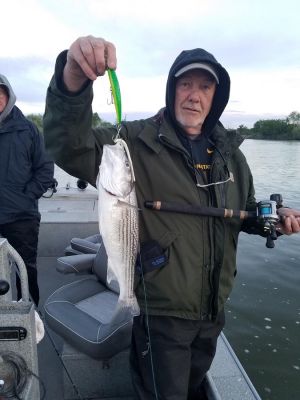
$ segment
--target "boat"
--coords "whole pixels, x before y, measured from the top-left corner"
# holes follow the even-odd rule
[[[37,374],[36,379],[39,385],[39,399],[33,398],[24,389],[22,400],[86,400],[90,399],[129,400],[136,400],[131,383],[129,368],[129,348],[108,359],[95,359],[77,350],[46,324],[45,317],[45,303],[51,294],[61,287],[76,281],[79,277],[75,274],[62,274],[57,271],[57,259],[63,256],[67,247],[73,238],[86,238],[98,232],[97,211],[97,191],[87,188],[83,190],[67,186],[59,189],[50,197],[42,197],[38,203],[41,214],[41,221],[38,252],[38,274],[41,297],[39,307],[39,312],[45,325],[45,336],[37,345]],[[217,352],[210,370],[207,374],[203,385],[205,394],[202,400],[259,400],[260,397],[251,381],[226,338],[223,332],[218,339]],[[0,340],[0,356],[4,348]]]

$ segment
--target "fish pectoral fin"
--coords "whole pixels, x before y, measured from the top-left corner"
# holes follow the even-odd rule
[[[117,206],[118,204],[123,206],[124,206],[124,205],[131,208],[139,210],[139,208],[135,205],[133,205],[123,200],[118,199]]]

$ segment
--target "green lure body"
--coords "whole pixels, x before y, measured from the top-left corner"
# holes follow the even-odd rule
[[[115,106],[116,114],[116,120],[118,126],[121,123],[122,117],[122,112],[121,95],[120,88],[117,76],[115,70],[109,69],[107,70],[108,74],[111,88],[113,102]]]

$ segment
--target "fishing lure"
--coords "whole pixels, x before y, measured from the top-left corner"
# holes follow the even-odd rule
[[[117,125],[120,125],[122,118],[122,112],[121,95],[120,88],[117,76],[115,70],[109,69],[107,70],[108,74],[111,88],[112,98],[112,102],[114,103],[116,112],[116,117]]]

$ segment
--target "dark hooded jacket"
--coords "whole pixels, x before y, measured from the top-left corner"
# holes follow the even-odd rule
[[[230,82],[227,72],[210,54],[201,49],[182,52],[172,66],[168,77],[166,93],[166,107],[150,119],[122,123],[121,134],[129,146],[135,172],[137,197],[140,210],[140,240],[144,245],[156,240],[168,261],[163,267],[148,270],[144,277],[146,292],[148,313],[155,315],[167,315],[190,319],[214,319],[223,306],[232,289],[236,268],[236,251],[239,232],[244,228],[239,220],[208,217],[198,217],[184,214],[157,212],[144,208],[144,202],[151,200],[169,201],[189,205],[223,207],[243,210],[255,208],[255,202],[252,176],[245,158],[239,149],[242,139],[234,133],[227,132],[218,120],[228,101]],[[66,51],[57,58],[55,74],[48,89],[44,119],[44,133],[47,147],[54,157],[57,164],[71,174],[95,184],[104,143],[113,143],[114,128],[101,128],[93,130],[91,126],[92,110],[91,106],[93,95],[91,81],[77,95],[72,95],[65,90],[62,83],[62,73],[66,60]],[[201,176],[196,178],[193,161],[190,153],[179,138],[179,129],[174,114],[175,72],[183,66],[193,62],[209,62],[217,69],[220,82],[216,91],[211,111],[204,124],[204,132],[214,149],[209,179],[212,183],[228,180],[229,170],[234,178],[227,183],[201,188],[196,185]],[[146,309],[144,287],[141,281],[137,280],[136,292],[142,311]]]
[[[215,126],[226,106],[229,99],[230,87],[230,79],[227,72],[216,60],[213,55],[202,49],[197,49],[182,51],[178,57],[175,60],[169,72],[166,91],[166,108],[167,114],[172,122],[172,125],[179,130],[180,128],[177,123],[175,116],[175,109],[174,105],[175,101],[175,89],[176,79],[175,74],[183,67],[187,65],[200,62],[210,64],[214,69],[216,71],[219,78],[219,83],[216,87],[216,91],[214,97],[211,111],[207,117],[202,127],[202,134],[210,135],[212,130]]]
[[[7,78],[0,74],[0,85],[4,86],[8,92],[9,98],[7,105],[0,115],[0,224],[4,224],[14,222],[21,219],[26,219],[40,216],[38,209],[38,200],[47,190],[53,183],[54,163],[50,159],[45,150],[43,137],[39,132],[33,123],[26,119],[20,110],[15,104],[16,98]]]

